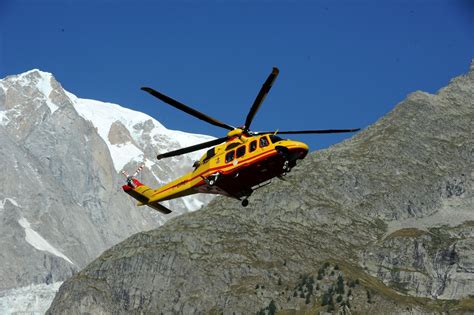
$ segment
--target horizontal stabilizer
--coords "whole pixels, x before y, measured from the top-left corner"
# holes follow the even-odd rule
[[[171,210],[165,207],[157,202],[154,203],[151,203],[146,205],[163,214],[168,214],[172,212]]]
[[[139,201],[139,206],[144,205],[148,206],[159,212],[163,214],[168,214],[172,212],[171,210],[167,208],[155,201],[156,202],[149,203],[150,198],[154,191],[147,186],[142,184],[137,180],[133,178],[133,183],[134,187],[128,184],[123,186],[122,187],[125,192],[134,198]]]

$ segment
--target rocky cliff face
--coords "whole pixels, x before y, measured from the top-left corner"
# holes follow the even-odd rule
[[[2,173],[0,185],[0,294],[0,307],[7,290],[35,284],[50,284],[64,280],[83,267],[106,249],[134,233],[155,228],[164,222],[163,216],[147,208],[136,208],[134,202],[119,189],[124,179],[119,173],[123,168],[131,172],[141,163],[145,163],[146,167],[140,179],[152,185],[157,185],[191,168],[193,157],[185,157],[171,161],[167,166],[150,163],[159,150],[175,149],[192,142],[206,141],[212,138],[205,136],[188,134],[168,130],[151,117],[111,104],[77,98],[64,90],[51,74],[35,70],[0,80],[0,168]],[[195,210],[208,201],[205,196],[177,201],[169,206],[181,213],[188,209]],[[98,111],[94,117],[87,117],[94,110]],[[107,119],[100,115],[104,112],[108,114]]]
[[[468,74],[454,79],[435,95],[416,91],[383,118],[351,139],[325,150],[312,153],[292,171],[287,181],[277,181],[254,193],[249,208],[242,208],[236,200],[216,198],[203,210],[174,218],[158,229],[137,234],[108,250],[83,270],[64,283],[49,310],[51,314],[77,314],[84,312],[111,314],[135,312],[154,313],[273,313],[278,310],[287,313],[327,311],[344,313],[425,313],[474,311],[473,251],[474,193],[474,63]]]

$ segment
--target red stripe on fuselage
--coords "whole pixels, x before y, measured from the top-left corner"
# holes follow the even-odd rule
[[[208,173],[212,173],[215,171],[223,170],[225,168],[229,167],[233,165],[232,161],[231,163],[225,164],[222,166],[211,168],[193,177],[192,178],[179,183],[164,190],[156,192],[151,196],[154,196],[158,194],[163,193],[171,189],[185,184],[189,182],[194,180],[199,177],[204,177],[204,174],[208,175]],[[239,169],[244,165],[240,164],[250,160],[255,159],[255,160],[251,162],[257,162],[267,157],[278,154],[278,151],[274,150],[270,150],[272,151],[263,152],[253,157],[250,157],[246,159],[239,162],[239,166],[232,169],[232,171]],[[287,148],[295,147],[296,146],[291,146]],[[228,172],[222,171],[224,172],[222,173],[230,173]],[[202,182],[198,183],[199,184]]]

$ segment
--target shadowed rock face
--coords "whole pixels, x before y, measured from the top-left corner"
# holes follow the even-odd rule
[[[253,313],[266,309],[312,311],[337,309],[368,313],[434,312],[448,308],[452,311],[469,309],[474,303],[469,297],[474,291],[474,258],[472,254],[474,239],[474,64],[469,73],[453,80],[435,95],[416,91],[383,118],[351,139],[325,150],[311,154],[293,170],[285,182],[277,181],[253,194],[249,208],[242,208],[238,201],[219,197],[202,210],[173,219],[158,229],[137,234],[110,249],[80,272],[63,284],[48,313],[123,313],[134,312],[157,313]],[[335,290],[345,291],[332,296],[332,302],[323,306],[326,295]],[[457,300],[444,303],[433,298]]]

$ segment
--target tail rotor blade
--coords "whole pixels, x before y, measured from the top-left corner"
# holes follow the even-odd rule
[[[133,175],[132,176],[132,177],[136,177],[143,169],[145,166],[144,164],[141,164],[137,169]]]

